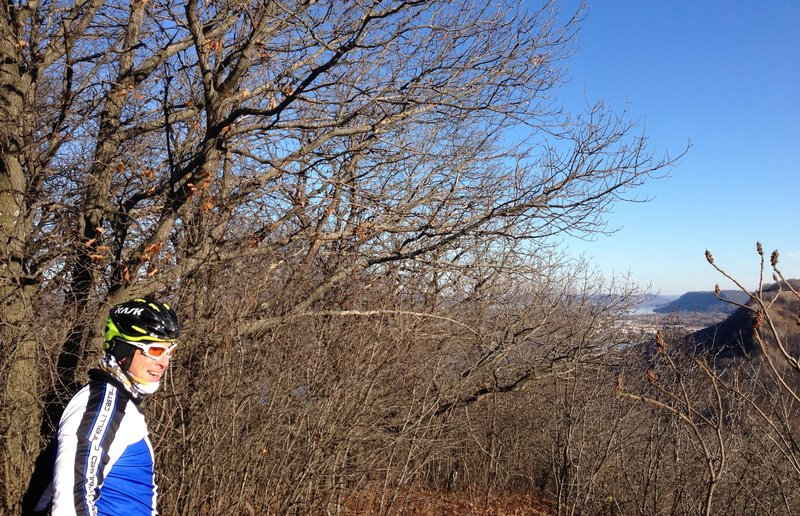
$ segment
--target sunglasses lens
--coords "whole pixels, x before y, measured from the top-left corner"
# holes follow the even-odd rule
[[[157,344],[150,344],[143,348],[144,354],[154,359],[159,359],[166,355],[172,355],[175,350],[175,344],[161,343]]]
[[[166,353],[167,349],[166,347],[158,346],[150,346],[148,350],[149,355],[159,358],[163,356]]]

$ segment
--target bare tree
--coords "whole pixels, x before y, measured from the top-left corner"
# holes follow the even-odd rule
[[[754,358],[758,365],[739,374],[724,370],[715,375],[715,380],[748,409],[751,423],[769,438],[769,456],[777,455],[775,468],[783,471],[783,481],[777,481],[779,485],[789,484],[789,492],[779,489],[785,509],[791,511],[793,495],[800,483],[800,392],[800,362],[797,357],[800,349],[796,331],[789,329],[798,325],[798,308],[800,304],[800,292],[797,280],[787,280],[779,267],[779,251],[775,250],[770,254],[768,270],[762,244],[756,242],[756,251],[760,258],[759,279],[756,289],[751,292],[714,262],[712,253],[706,250],[706,259],[720,274],[732,281],[744,292],[749,294],[750,300],[745,304],[738,304],[740,313],[750,315],[749,332],[741,337],[752,342],[739,342],[743,346],[749,343],[756,351]],[[765,274],[771,268],[773,284],[764,284]],[[716,289],[719,298],[719,285]]]
[[[800,383],[795,356],[797,352],[796,333],[789,328],[795,325],[799,303],[796,280],[786,280],[778,268],[778,252],[773,252],[770,259],[775,285],[764,285],[764,253],[760,243],[755,247],[762,261],[757,289],[750,292],[716,264],[710,252],[706,251],[706,259],[716,270],[737,284],[751,299],[740,305],[738,311],[713,331],[699,332],[692,337],[676,335],[669,339],[659,330],[652,353],[643,353],[644,359],[634,364],[636,376],[633,386],[618,384],[618,394],[656,409],[650,416],[655,433],[648,442],[666,443],[663,449],[681,453],[681,463],[650,447],[639,451],[635,460],[627,459],[626,476],[640,490],[647,482],[650,499],[643,512],[750,514],[756,512],[792,514],[797,503],[797,489],[800,483],[797,440],[800,417],[798,410],[797,387]],[[659,474],[647,476],[636,471],[642,455],[659,466],[650,469]],[[669,421],[669,426],[663,426],[661,419]]]
[[[698,514],[710,515],[714,513],[713,508],[714,497],[723,474],[728,467],[727,463],[728,453],[724,425],[726,410],[715,374],[703,360],[696,358],[693,365],[710,381],[710,393],[706,394],[689,384],[684,368],[680,368],[667,350],[667,344],[660,329],[656,335],[656,344],[666,363],[664,372],[672,376],[670,383],[665,387],[664,377],[651,368],[646,371],[646,376],[653,389],[653,395],[638,395],[625,390],[620,380],[617,391],[623,396],[654,405],[679,419],[686,426],[697,453],[705,465],[705,493],[700,504],[692,508]]]
[[[76,386],[81,368],[96,347],[96,332],[107,306],[129,297],[157,293],[203,310],[209,275],[248,274],[247,264],[261,262],[272,284],[238,321],[241,338],[253,339],[270,329],[323,310],[342,310],[327,301],[366,271],[409,285],[425,280],[429,306],[445,302],[485,251],[492,250],[475,287],[504,267],[505,255],[539,255],[551,236],[567,232],[584,235],[604,230],[603,212],[672,160],[654,159],[633,125],[600,104],[575,117],[561,112],[554,91],[561,78],[559,63],[569,52],[580,14],[561,22],[551,1],[532,11],[516,5],[404,0],[366,2],[302,1],[201,2],[84,0],[73,2],[3,2],[0,20],[0,288],[4,407],[2,456],[6,506],[12,506],[39,446],[39,420],[45,407],[45,435],[58,415],[59,400]],[[502,388],[520,384],[531,371],[519,370]],[[455,396],[439,408],[442,413],[470,398]],[[50,356],[41,356],[44,341],[59,338]],[[52,314],[59,314],[57,331],[41,333],[37,329],[53,325]],[[39,366],[54,361],[53,379]],[[403,286],[396,295],[415,296],[411,286]]]

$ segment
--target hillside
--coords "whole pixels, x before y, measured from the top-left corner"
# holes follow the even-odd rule
[[[731,315],[721,322],[707,327],[688,336],[689,341],[695,346],[695,350],[712,353],[719,360],[753,356],[759,351],[753,337],[753,312],[745,308],[738,308]],[[783,292],[770,307],[769,312],[778,333],[792,355],[800,355],[800,325],[797,318],[800,313],[800,300],[790,293]],[[774,299],[779,290],[777,283],[764,288],[764,298],[769,301]],[[773,338],[765,328],[764,335],[768,347],[774,345]],[[795,288],[800,287],[800,280],[789,280]]]
[[[737,310],[737,306],[723,301],[717,298],[713,292],[689,292],[674,300],[652,310],[657,313],[688,312],[719,312],[732,314]],[[724,290],[720,292],[720,297],[727,300],[742,304],[748,301],[748,295],[742,291],[736,290]]]

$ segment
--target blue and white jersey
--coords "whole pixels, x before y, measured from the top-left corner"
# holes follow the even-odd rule
[[[78,392],[66,407],[59,425],[52,489],[52,515],[100,515],[151,516],[156,514],[157,487],[154,478],[154,457],[144,417],[137,407],[131,394],[116,382],[99,379],[99,375],[93,375],[93,381]]]

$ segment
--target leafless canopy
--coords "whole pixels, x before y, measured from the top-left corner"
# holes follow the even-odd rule
[[[3,426],[7,478],[27,476],[42,408],[75,385],[74,370],[92,353],[96,330],[108,305],[128,298],[156,293],[205,318],[209,305],[228,311],[238,339],[258,340],[291,321],[369,312],[414,312],[439,321],[460,319],[447,310],[469,299],[524,305],[507,286],[529,280],[532,299],[581,303],[557,281],[569,272],[551,248],[552,236],[569,233],[586,236],[605,229],[603,214],[612,202],[631,197],[633,189],[670,163],[670,158],[654,158],[635,126],[600,103],[576,114],[562,112],[556,93],[581,15],[564,16],[551,1],[533,9],[510,2],[380,0],[370,1],[147,1],[2,1],[0,21],[0,292],[2,303],[2,360],[7,411]],[[509,355],[501,340],[530,334],[532,328],[520,319],[521,331],[475,347],[462,366],[466,378],[486,364],[506,364]],[[440,415],[487,390],[478,382],[436,406]],[[497,387],[518,387],[534,370],[522,367]],[[204,299],[235,287],[240,294],[223,307]],[[207,336],[219,331],[200,320],[188,335]],[[458,324],[483,339],[479,324]],[[16,496],[17,485],[7,480],[7,497]]]

